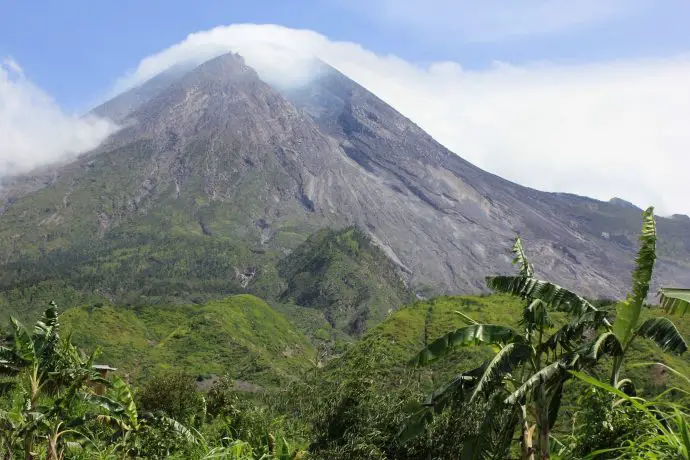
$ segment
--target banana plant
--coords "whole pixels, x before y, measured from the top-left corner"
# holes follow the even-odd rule
[[[662,288],[659,293],[661,306],[667,313],[674,314],[676,313],[685,314],[690,306],[690,289],[670,288]]]
[[[115,377],[106,395],[90,395],[87,400],[103,410],[101,414],[88,414],[83,417],[87,420],[93,420],[101,424],[115,428],[115,443],[114,450],[122,452],[125,456],[132,455],[137,456],[139,447],[138,442],[143,435],[152,429],[152,424],[157,423],[165,426],[170,429],[173,436],[183,439],[190,444],[197,444],[198,438],[194,432],[177,421],[161,413],[141,413],[138,409],[130,388],[121,378]]]
[[[515,429],[519,426],[521,430],[521,446],[523,459],[533,459],[538,447],[541,458],[548,458],[549,447],[548,442],[550,431],[554,426],[560,406],[564,380],[569,378],[568,369],[580,369],[586,362],[579,354],[566,352],[557,358],[549,360],[548,345],[553,339],[545,337],[546,324],[540,323],[534,329],[534,324],[527,326],[524,334],[505,326],[486,324],[472,324],[445,335],[432,343],[415,357],[414,364],[425,365],[445,355],[453,348],[481,345],[496,345],[500,350],[480,368],[456,376],[449,384],[432,394],[421,410],[412,416],[401,433],[404,438],[414,437],[433,416],[443,410],[454,397],[471,403],[480,399],[493,398],[502,394],[502,405],[513,408],[516,417],[509,417],[509,423],[498,430],[508,433],[507,439],[511,438]],[[463,459],[486,458],[476,440],[472,439],[463,447]],[[497,410],[491,410],[486,415],[483,425],[494,423],[493,417]],[[534,303],[525,308],[525,317],[531,317],[536,309]],[[534,414],[536,426],[530,426],[528,414]],[[538,435],[536,446],[532,439],[535,429]]]
[[[632,273],[632,290],[625,300],[617,306],[615,320],[612,325],[604,318],[600,325],[604,330],[592,344],[591,353],[593,358],[599,357],[604,351],[613,356],[610,384],[615,387],[621,385],[620,375],[626,354],[637,337],[653,340],[663,350],[681,354],[687,350],[687,343],[671,320],[664,317],[651,318],[642,322],[642,310],[647,299],[656,258],[657,233],[653,206],[643,212],[643,226],[639,237],[640,245],[635,261],[635,267]],[[497,277],[488,279],[489,286],[498,291],[533,299],[541,299],[555,308],[573,313],[586,314],[593,309],[591,303],[564,288],[521,273],[520,277]],[[666,311],[672,313],[685,310],[689,304],[690,294],[688,290],[676,289],[661,289],[661,302]]]
[[[564,370],[575,370],[585,362],[594,362],[604,355],[610,355],[613,359],[611,371],[610,384],[616,388],[632,384],[627,380],[621,380],[620,375],[626,354],[635,339],[641,337],[652,340],[663,350],[681,354],[687,350],[687,343],[671,320],[664,317],[650,318],[642,323],[642,309],[647,299],[655,261],[657,236],[654,210],[651,206],[643,214],[643,224],[639,239],[640,245],[632,275],[632,291],[623,302],[617,306],[615,320],[612,325],[604,312],[599,311],[587,300],[560,286],[535,278],[533,269],[528,263],[518,237],[514,250],[516,254],[515,262],[522,266],[519,276],[488,277],[486,282],[494,290],[519,296],[531,302],[541,301],[550,309],[564,311],[577,316],[577,320],[561,328],[550,340],[558,342],[569,354],[566,360],[552,364]],[[684,311],[689,304],[690,291],[679,289],[661,289],[662,306],[669,312]],[[581,333],[586,329],[602,332],[587,345],[582,345],[575,349],[570,344],[574,336],[581,337]],[[541,442],[549,442],[540,436]]]
[[[9,410],[0,410],[0,451],[3,459],[11,459],[14,450],[20,439],[19,434],[19,430],[24,422],[24,416],[20,408],[13,408]]]
[[[59,458],[59,451],[70,436],[80,436],[72,427],[65,427],[71,420],[69,409],[89,382],[100,380],[91,367],[93,355],[86,360],[71,343],[69,339],[61,339],[59,332],[60,327],[57,306],[53,302],[36,323],[31,332],[21,323],[14,318],[11,319],[13,335],[8,346],[0,346],[0,376],[12,378],[0,387],[0,391],[6,391],[15,387],[22,387],[26,395],[21,409],[8,413],[2,414],[2,423],[14,432],[10,435],[20,439],[24,450],[25,458],[34,458],[37,439],[48,439],[47,458]],[[39,405],[39,399],[45,395],[54,399],[51,405]]]
[[[657,238],[656,225],[652,207],[643,212],[643,226],[640,236],[640,247],[635,262],[635,268],[632,275],[632,291],[627,297],[625,301],[619,304],[616,310],[616,318],[611,331],[605,332],[602,336],[614,338],[620,348],[618,355],[614,356],[610,382],[611,386],[618,387],[620,380],[620,374],[625,356],[628,350],[637,336],[653,340],[665,351],[684,353],[688,347],[686,342],[676,327],[668,318],[662,317],[649,319],[641,323],[642,310],[648,295],[656,257],[656,244]]]
[[[521,331],[503,325],[480,324],[458,312],[470,324],[447,334],[433,342],[417,354],[412,362],[416,365],[425,365],[445,355],[455,348],[482,345],[498,346],[498,352],[481,367],[457,376],[446,386],[432,394],[421,410],[412,416],[402,431],[403,438],[416,435],[433,416],[444,409],[453,398],[474,402],[480,398],[493,400],[502,394],[501,405],[512,409],[514,415],[498,431],[510,434],[505,439],[509,440],[516,428],[520,427],[522,459],[534,459],[537,450],[541,459],[549,458],[549,434],[555,423],[559,411],[564,381],[570,378],[569,369],[580,369],[592,364],[590,348],[584,339],[584,331],[607,321],[605,312],[600,311],[584,299],[561,288],[534,278],[534,271],[525,254],[521,241],[518,237],[513,247],[514,263],[519,265],[519,276],[490,278],[489,286],[498,285],[519,291],[525,302],[520,323]],[[463,459],[487,458],[486,452],[481,449],[482,443],[473,438],[463,446]],[[574,321],[554,331],[554,324],[549,314],[550,310],[566,311],[576,317]],[[496,410],[487,412],[483,425],[491,426]],[[535,419],[535,426],[530,425],[530,414]],[[536,444],[532,439],[536,430],[537,435]]]

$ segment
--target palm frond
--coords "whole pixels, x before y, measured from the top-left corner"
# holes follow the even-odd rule
[[[597,310],[595,311],[588,311],[575,320],[562,326],[545,341],[545,346],[554,351],[559,344],[566,349],[570,349],[576,344],[582,340],[586,331],[591,330],[596,330],[609,324],[607,319],[608,313],[603,310]]]
[[[532,266],[528,260],[522,244],[521,238],[518,236],[515,240],[512,250],[514,257],[513,263],[519,266],[520,270],[519,272],[521,277],[531,277],[535,274]]]
[[[506,374],[511,372],[516,367],[529,360],[533,353],[532,347],[525,343],[516,342],[505,345],[488,363],[484,372],[478,380],[469,401],[475,400],[480,395],[486,395],[495,390],[495,386]]]
[[[473,324],[456,330],[441,337],[433,342],[421,351],[411,360],[410,364],[419,365],[424,365],[434,361],[457,347],[473,346],[483,344],[490,344],[503,345],[511,342],[524,340],[521,335],[509,327],[494,325]]]
[[[690,289],[668,288],[662,288],[659,294],[661,307],[668,313],[673,314],[680,313],[681,315],[686,313],[690,307]]]
[[[492,276],[486,278],[487,286],[494,291],[505,293],[527,299],[538,299],[544,302],[552,309],[569,313],[574,315],[579,316],[586,312],[598,310],[590,302],[576,294],[561,286],[546,281],[531,277],[515,276]]]
[[[581,354],[589,360],[592,361],[596,361],[606,354],[613,356],[623,356],[623,346],[616,335],[612,332],[606,332],[601,334],[593,341],[585,346]]]
[[[688,350],[688,346],[685,340],[673,322],[667,318],[662,317],[658,318],[652,318],[645,321],[636,332],[636,335],[650,339],[657,343],[657,345],[665,351],[672,351],[681,354]]]
[[[613,327],[614,332],[624,346],[631,340],[638,323],[643,305],[647,298],[650,283],[656,258],[656,241],[657,237],[653,206],[643,212],[643,226],[639,237],[640,245],[635,261],[635,266],[632,276],[632,291],[624,303],[618,304],[616,317]]]
[[[505,403],[511,405],[527,400],[534,390],[534,389],[543,384],[550,385],[566,377],[567,370],[572,369],[574,366],[578,357],[569,357],[560,359],[541,369],[532,375],[519,387],[514,391],[505,399]]]

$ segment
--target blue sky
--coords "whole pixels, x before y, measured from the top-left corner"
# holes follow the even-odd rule
[[[690,213],[685,176],[690,168],[690,37],[690,0],[271,0],[123,0],[116,2],[85,0],[0,0],[0,177],[29,171],[34,167],[70,158],[95,147],[118,127],[108,120],[78,116],[109,96],[140,83],[168,67],[181,62],[199,62],[229,50],[240,52],[268,83],[282,85],[306,84],[312,76],[311,58],[321,58],[372,91],[457,154],[480,167],[513,181],[542,190],[575,193],[605,200],[617,195],[642,207],[655,204],[662,214]]]
[[[450,60],[461,62],[464,68],[482,68],[497,60],[518,64],[532,61],[593,62],[610,59],[672,55],[690,50],[690,2],[679,0],[642,1],[627,0],[621,10],[602,20],[555,32],[493,38],[479,41],[464,38],[461,30],[453,30],[453,23],[461,23],[459,16],[473,11],[473,7],[459,7],[454,5],[473,2],[449,1],[406,2],[429,12],[427,24],[417,23],[383,12],[386,2],[351,0],[252,0],[122,0],[115,2],[84,0],[1,0],[0,9],[0,56],[11,56],[21,65],[28,78],[47,92],[66,110],[83,110],[98,99],[114,79],[135,66],[140,59],[182,40],[190,33],[232,23],[280,24],[288,27],[310,29],[336,40],[356,42],[377,53],[391,53],[413,62]],[[499,10],[503,2],[494,2]]]

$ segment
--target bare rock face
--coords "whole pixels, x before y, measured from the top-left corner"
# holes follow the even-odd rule
[[[353,224],[367,231],[417,290],[439,293],[484,291],[484,275],[512,271],[508,250],[515,233],[521,233],[539,274],[590,296],[619,297],[627,290],[640,223],[640,210],[618,201],[602,202],[574,195],[546,193],[523,187],[481,170],[444,147],[380,99],[336,70],[328,68],[306,87],[281,93],[269,86],[238,55],[230,54],[213,59],[190,71],[174,71],[95,110],[102,115],[112,114],[124,127],[94,151],[52,173],[58,183],[70,184],[70,208],[53,232],[84,222],[75,216],[79,209],[88,209],[96,236],[126,220],[140,218],[153,209],[185,209],[209,238],[232,238],[286,253],[310,232],[327,226],[338,227]],[[690,219],[658,219],[660,240],[657,281],[667,284],[690,285]],[[83,193],[88,172],[98,171],[123,180],[94,196]],[[8,227],[0,232],[0,240],[9,237],[27,196],[5,205],[0,221]],[[31,181],[25,188],[33,193],[46,184],[44,179]],[[34,218],[28,210],[20,222]],[[6,253],[2,260],[17,256]]]
[[[510,271],[506,249],[516,233],[522,234],[539,274],[592,296],[622,296],[628,289],[642,210],[618,198],[605,202],[568,194],[545,193],[523,187],[481,170],[438,144],[427,134],[374,95],[331,68],[309,86],[286,94],[291,101],[311,115],[324,132],[335,138],[349,157],[358,163],[370,183],[377,179],[396,193],[383,196],[374,214],[353,214],[352,219],[360,219],[376,236],[413,274],[413,280],[449,291],[475,291],[483,288],[484,274]],[[656,282],[686,285],[690,280],[690,220],[659,218],[660,248]]]

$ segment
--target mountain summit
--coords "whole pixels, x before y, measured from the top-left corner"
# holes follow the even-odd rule
[[[514,235],[520,232],[539,272],[553,281],[594,296],[621,296],[626,288],[640,223],[638,208],[566,194],[546,193],[522,187],[477,168],[443,146],[379,98],[330,66],[303,87],[280,91],[263,82],[241,57],[232,53],[215,58],[191,70],[177,68],[123,94],[96,109],[95,113],[116,119],[124,127],[97,149],[71,163],[44,173],[45,180],[23,178],[6,190],[0,229],[2,261],[32,260],[74,254],[97,254],[105,249],[120,251],[108,263],[126,267],[140,248],[155,247],[150,241],[185,242],[185,255],[197,245],[233,246],[225,277],[248,286],[268,286],[277,274],[269,267],[320,228],[354,225],[367,232],[374,243],[383,250],[405,280],[419,293],[474,292],[484,289],[485,274],[511,271],[509,248]],[[660,238],[658,274],[665,284],[690,284],[690,220],[658,219]],[[173,252],[157,262],[145,258],[143,264],[167,263],[172,271],[180,261]],[[88,282],[93,289],[115,289],[102,279]],[[193,259],[203,265],[201,252]]]

